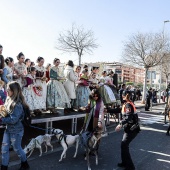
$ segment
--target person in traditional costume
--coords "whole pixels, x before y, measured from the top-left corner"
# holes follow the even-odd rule
[[[88,71],[89,74],[89,69],[88,65],[84,65],[83,67],[83,71],[84,70]],[[80,74],[81,77],[82,73],[82,71]]]
[[[92,92],[93,89],[97,89],[99,87],[98,83],[98,79],[96,77],[96,73],[92,73],[89,80],[90,84],[89,82],[89,87]]]
[[[25,57],[23,53],[21,52],[20,52],[17,57],[18,61],[18,62],[14,64],[14,71],[17,77],[16,76],[16,81],[20,84],[21,88],[25,85],[26,81],[25,83],[25,77],[27,74],[27,68],[25,64],[24,63]]]
[[[41,105],[46,105],[45,100],[42,100],[41,95],[42,97],[42,90],[40,86],[36,85],[36,69],[35,67],[31,67],[30,69],[30,73],[26,76],[26,84],[24,88],[23,89],[23,94],[27,103],[28,104],[31,111],[31,115],[34,116],[35,116],[36,112],[37,114],[40,107],[41,109]],[[33,113],[35,110],[35,114]]]
[[[100,84],[99,91],[102,97],[103,101],[105,105],[112,104],[117,101],[116,100],[116,99],[114,94],[110,87],[108,85],[107,72],[105,71],[102,72],[102,77],[100,77],[100,78],[99,82],[100,80],[99,86]]]
[[[28,58],[24,60],[26,61],[24,62],[26,66],[27,70],[27,73],[30,73],[30,70],[31,66],[30,68],[31,62],[32,61]]]
[[[76,66],[75,71],[74,70],[75,75],[77,78],[78,81],[80,77],[81,67],[82,66]]]
[[[73,109],[75,100],[76,98],[76,86],[75,84],[78,79],[78,78],[75,74],[74,69],[73,71],[74,64],[72,60],[69,60],[66,65],[64,72],[64,77],[65,75],[66,81],[64,82],[64,86],[69,98],[70,98],[71,102],[71,106],[70,111],[74,112],[75,110]]]
[[[56,113],[55,109],[58,107],[66,108],[64,109],[64,113],[68,113],[68,108],[70,108],[70,100],[65,89],[63,85],[60,81],[64,80],[65,78],[59,76],[59,69],[58,67],[60,63],[60,60],[57,58],[55,58],[53,62],[54,66],[50,68],[50,80],[47,85],[47,108],[51,110],[52,112]]]
[[[120,101],[119,95],[118,95],[116,86],[112,83],[114,83],[113,75],[114,77],[114,73],[112,70],[108,72],[110,73],[107,74],[106,80],[108,85],[112,90],[116,98],[116,100],[119,100]]]
[[[80,80],[76,90],[76,102],[75,104],[78,109],[80,109],[77,111],[82,111],[81,107],[84,107],[88,104],[88,100],[90,92],[88,78],[88,70],[86,69],[85,68],[82,72],[81,77],[80,75]]]
[[[11,81],[13,80],[13,76],[14,72],[13,70],[14,62],[13,58],[9,57],[8,56],[5,60],[6,65],[3,69],[2,79],[5,83],[6,84]]]
[[[100,79],[99,72],[99,67],[97,66],[92,66],[90,76],[89,74],[89,78],[93,78],[91,77],[95,74],[96,75],[96,79],[99,80]]]
[[[38,57],[37,60],[38,65],[35,66],[36,70],[36,85],[40,87],[41,90],[42,88],[42,96],[40,96],[40,99],[42,104],[40,106],[39,110],[46,110],[46,97],[47,91],[46,76],[46,70],[44,66],[43,67],[44,63],[44,58],[42,57]]]
[[[83,68],[83,70],[87,70],[88,72],[88,65],[84,65]]]
[[[51,65],[52,64],[48,63],[45,68],[46,68],[46,76],[47,78],[46,83],[50,80],[50,76],[49,75],[51,67]]]
[[[2,44],[1,46],[0,44],[0,78],[2,78],[3,70],[5,62],[4,64],[4,58],[2,54],[3,48]]]

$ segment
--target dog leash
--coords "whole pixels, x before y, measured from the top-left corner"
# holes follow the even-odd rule
[[[41,130],[46,131],[47,129],[42,128],[30,125],[29,127]],[[48,132],[49,131],[53,128],[48,128]]]

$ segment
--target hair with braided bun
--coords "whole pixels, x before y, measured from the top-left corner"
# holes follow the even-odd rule
[[[53,64],[57,63],[55,62],[61,59],[56,58],[53,60]]]
[[[21,52],[17,55],[17,58],[18,60],[23,56],[25,55]]]
[[[42,60],[44,60],[44,58],[39,56],[36,61],[38,63]]]
[[[5,60],[5,62],[8,66],[9,62],[11,62],[13,61],[13,58],[11,57],[7,57]]]

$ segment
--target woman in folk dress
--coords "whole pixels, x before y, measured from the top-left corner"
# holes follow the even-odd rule
[[[24,60],[26,61],[24,62],[26,66],[27,70],[27,73],[30,73],[31,65],[30,67],[31,63],[31,60],[28,58]]]
[[[100,77],[100,84],[99,91],[102,97],[104,104],[112,104],[117,101],[116,100],[116,99],[114,94],[110,87],[108,86],[108,82],[107,75],[106,71],[103,71],[102,73],[102,77]]]
[[[85,68],[82,72],[81,77],[80,75],[80,80],[76,90],[76,106],[79,110],[77,111],[82,111],[81,107],[83,107],[87,106],[88,102],[88,100],[90,92],[88,80],[88,70],[86,69]]]
[[[42,90],[42,96],[40,96],[41,105],[40,105],[39,109],[42,110],[40,109],[46,110],[46,96],[47,92],[46,77],[46,70],[44,66],[43,67],[44,63],[44,58],[42,57],[38,57],[37,60],[38,65],[35,66],[36,70],[36,82],[37,86],[39,86]]]
[[[26,76],[26,84],[24,88],[23,89],[23,94],[27,103],[28,104],[31,111],[31,115],[34,116],[36,115],[32,112],[34,111],[36,112],[41,106],[44,101],[44,99],[42,102],[41,98],[42,94],[42,89],[38,89],[38,86],[36,84],[36,76],[35,78],[36,73],[36,69],[35,67],[31,67],[30,69],[30,73]],[[45,104],[44,102],[43,106]]]
[[[13,76],[14,72],[13,70],[14,62],[13,58],[9,57],[8,56],[5,60],[6,65],[3,69],[2,79],[5,83],[6,84],[11,81],[13,80]]]
[[[14,64],[14,71],[16,74],[16,80],[20,85],[21,89],[25,84],[25,77],[27,74],[27,69],[25,64],[24,63],[25,57],[23,53],[21,52],[20,52],[17,57],[18,61],[18,62]]]
[[[75,71],[75,73],[74,71],[76,78],[77,76],[77,79],[78,81],[80,77],[81,67],[82,66],[76,66]],[[76,84],[77,84],[77,83],[76,82]]]
[[[46,74],[47,80],[46,78],[46,83],[50,80],[49,73],[50,73],[51,65],[52,64],[48,63],[45,68],[46,70]]]
[[[112,90],[116,98],[116,100],[120,100],[120,98],[117,92],[117,89],[115,85],[114,84],[114,78],[113,80],[114,72],[113,71],[109,71],[109,72],[106,78],[107,84]]]
[[[68,108],[70,108],[70,100],[67,94],[63,85],[60,81],[61,80],[65,79],[64,78],[59,76],[59,69],[58,67],[60,63],[60,60],[57,58],[55,58],[53,62],[54,66],[50,69],[50,80],[47,85],[47,108],[51,110],[52,112],[57,113],[55,110],[58,106],[59,107],[65,108],[65,114],[67,110],[68,112]]]
[[[66,65],[64,72],[64,73],[66,80],[64,83],[64,86],[68,96],[70,98],[71,104],[71,108],[72,109],[68,110],[74,112],[75,110],[73,109],[75,100],[76,98],[76,86],[75,84],[78,79],[76,75],[75,74],[74,69],[73,71],[74,64],[72,60],[69,60]]]

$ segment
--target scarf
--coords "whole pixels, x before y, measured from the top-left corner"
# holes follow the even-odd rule
[[[101,106],[101,99],[98,101],[96,101],[96,107],[94,111],[95,111],[94,117],[97,118],[99,118],[99,114]]]

